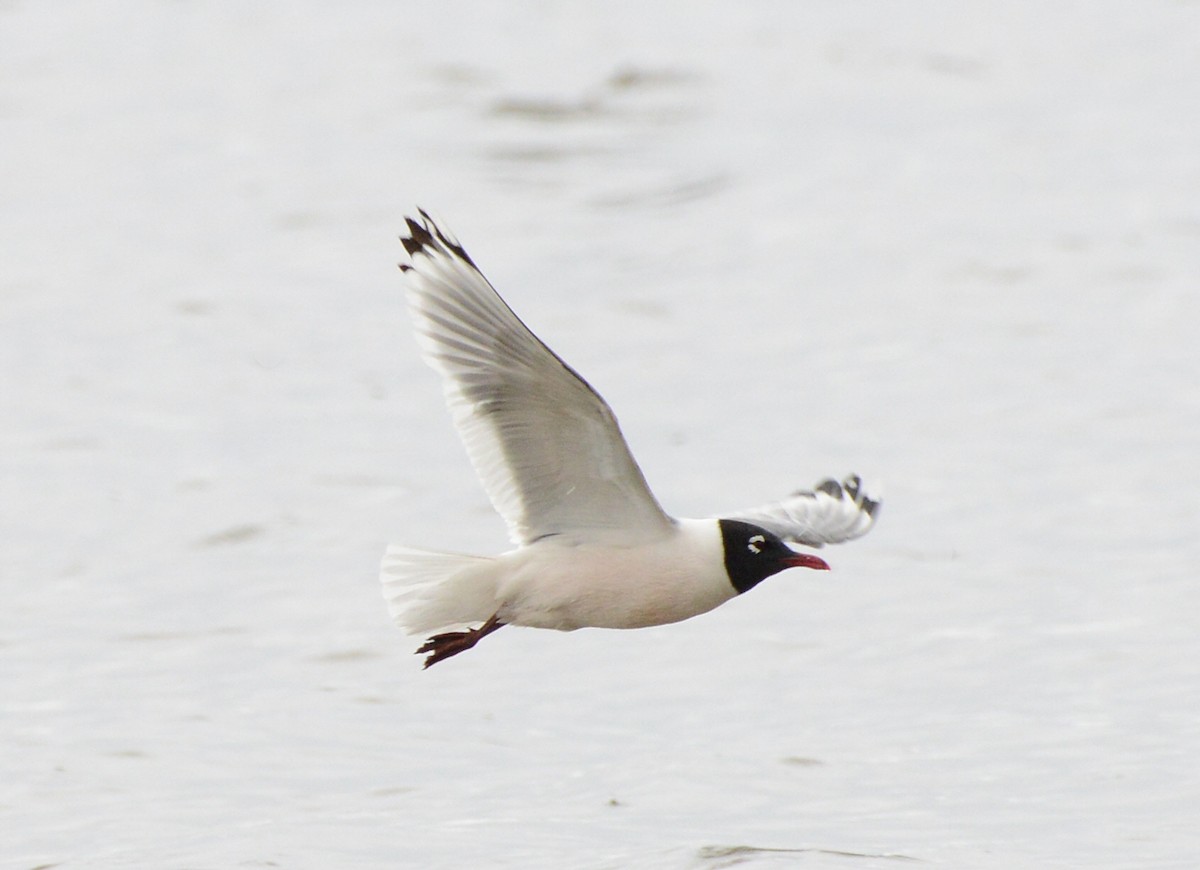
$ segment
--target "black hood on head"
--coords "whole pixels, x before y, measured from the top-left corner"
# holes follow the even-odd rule
[[[731,583],[739,594],[747,591],[765,579],[790,567],[784,560],[796,554],[775,534],[752,524],[736,520],[720,519],[719,524],[723,540],[725,569]]]

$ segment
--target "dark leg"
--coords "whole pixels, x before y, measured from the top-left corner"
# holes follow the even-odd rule
[[[478,627],[464,631],[442,633],[429,638],[423,646],[416,651],[417,654],[430,653],[424,663],[424,668],[471,648],[482,638],[505,625],[494,615]]]

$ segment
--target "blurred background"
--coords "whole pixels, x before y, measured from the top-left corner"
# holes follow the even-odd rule
[[[1175,0],[1078,4],[547,2],[7,2],[0,4],[0,845],[6,867],[560,868],[879,867],[1193,867],[1200,800],[1200,458],[1200,60],[1200,3]],[[825,552],[832,574],[778,577],[715,612],[679,625],[634,632],[508,630],[427,673],[387,618],[376,575],[386,541],[490,554],[508,546],[411,338],[397,269],[404,215],[420,205],[444,220],[523,319],[608,399],[661,503],[676,515],[709,515],[774,499],[826,476],[857,472],[885,488],[882,520],[867,539]]]

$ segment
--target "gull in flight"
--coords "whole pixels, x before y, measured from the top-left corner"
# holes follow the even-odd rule
[[[495,509],[505,521],[515,548],[496,556],[463,555],[391,545],[380,569],[384,595],[394,622],[412,634],[430,635],[417,654],[426,654],[425,668],[473,647],[482,638],[507,624],[570,631],[582,627],[637,628],[677,622],[708,611],[788,568],[829,569],[825,560],[792,548],[787,542],[815,548],[860,537],[871,528],[880,505],[855,474],[839,482],[830,478],[778,502],[700,520],[669,517],[652,494],[621,433],[614,414],[600,395],[515,315],[454,237],[420,210],[418,219],[406,218],[408,234],[401,239],[410,261],[401,265],[418,341],[425,361],[442,375],[446,401],[471,461]]]

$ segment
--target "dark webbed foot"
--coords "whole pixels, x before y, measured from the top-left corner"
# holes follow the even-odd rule
[[[471,648],[483,637],[506,625],[494,615],[478,627],[464,631],[448,632],[432,636],[415,652],[419,654],[430,653],[424,663],[424,668]]]

